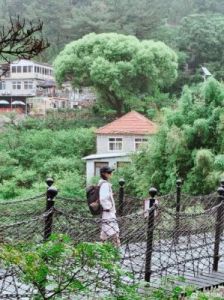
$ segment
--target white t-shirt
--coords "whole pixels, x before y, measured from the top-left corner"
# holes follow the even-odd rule
[[[107,181],[102,179],[99,181],[100,189],[99,195],[100,199],[100,203],[104,211],[105,210],[109,210],[109,212],[107,212],[103,211],[103,215],[105,213],[111,213],[116,214],[115,202],[113,196],[112,189],[112,185]]]

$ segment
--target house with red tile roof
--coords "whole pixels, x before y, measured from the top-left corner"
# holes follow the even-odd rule
[[[131,154],[136,151],[140,149],[143,144],[147,142],[150,138],[150,136],[154,135],[157,131],[157,125],[139,113],[134,111],[132,111],[118,119],[96,130],[97,142],[97,153],[83,158],[86,162],[87,182],[90,182],[91,178],[99,175],[99,171],[102,166],[109,166],[116,169],[121,167],[126,164],[131,162]]]

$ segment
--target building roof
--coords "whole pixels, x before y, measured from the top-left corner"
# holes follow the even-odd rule
[[[89,160],[100,159],[109,158],[124,157],[130,155],[130,152],[129,154],[127,153],[121,152],[123,153],[110,153],[96,154],[90,155],[83,158],[81,159],[85,160]]]
[[[132,111],[118,119],[96,130],[96,133],[102,135],[114,134],[137,135],[148,135],[155,134],[157,130],[157,125],[138,112]]]
[[[38,86],[42,88],[47,88],[56,87],[56,84],[54,80],[49,80],[51,79],[47,80],[46,80],[42,82],[41,82],[36,86]]]
[[[27,59],[20,59],[13,61],[9,64],[13,65],[17,64],[16,65],[22,62],[26,62],[32,64],[30,65],[38,64],[36,65],[41,65],[46,67],[53,68],[53,66],[47,63],[43,62],[39,62],[35,60]]]

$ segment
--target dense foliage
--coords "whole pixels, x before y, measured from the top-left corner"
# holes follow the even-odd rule
[[[128,179],[130,187],[141,194],[145,194],[150,185],[155,185],[162,192],[169,192],[175,185],[176,178],[181,177],[184,181],[184,189],[191,194],[208,193],[216,190],[219,181],[224,174],[224,142],[223,138],[224,122],[224,85],[214,79],[210,79],[204,83],[191,88],[185,87],[176,110],[165,108],[165,120],[158,133],[150,142],[146,150],[144,149],[134,157],[134,163],[125,174],[130,174]]]
[[[64,235],[54,235],[46,242],[41,244],[23,243],[19,243],[16,245],[2,245],[1,250],[0,259],[6,269],[9,266],[14,268],[20,281],[36,289],[36,295],[31,298],[35,300],[59,299],[63,298],[63,292],[69,292],[74,298],[76,294],[86,295],[91,294],[91,286],[97,285],[98,280],[98,274],[95,270],[102,269],[110,274],[115,283],[121,282],[121,276],[125,274],[119,267],[119,251],[110,244],[88,243],[81,243],[75,246],[69,237]],[[83,278],[83,273],[88,275]]]
[[[224,112],[223,108],[224,94],[224,86],[213,78],[203,83],[190,87],[185,87],[176,108],[163,108],[160,129],[157,135],[150,140],[148,147],[143,149],[133,157],[134,163],[114,174],[115,191],[118,187],[117,183],[119,178],[123,176],[126,181],[126,191],[131,194],[146,195],[150,185],[155,185],[161,193],[167,193],[173,188],[177,177],[184,179],[184,189],[191,194],[208,193],[215,190],[224,172],[223,144]],[[59,122],[59,118],[41,121],[30,119],[16,126],[11,126],[1,134],[1,141],[0,150],[1,154],[0,163],[0,198],[12,198],[29,193],[33,194],[45,190],[44,181],[47,176],[53,176],[57,181],[57,185],[63,194],[70,197],[84,197],[85,176],[85,163],[80,159],[84,156],[95,152],[95,136],[92,129],[77,127],[78,123],[73,124],[69,129],[69,120],[65,122],[63,127],[63,119]]]
[[[28,0],[14,0],[12,1],[0,0],[0,13],[1,19],[0,24],[6,24],[8,20],[9,16],[14,16],[19,15],[29,20],[34,20],[41,19],[45,25],[44,35],[48,38],[52,45],[50,49],[46,52],[45,57],[50,60],[61,50],[66,43],[80,38],[84,35],[93,32],[99,33],[102,32],[116,32],[135,35],[140,38],[146,38],[158,25],[163,24],[167,7],[164,1],[152,0],[142,0],[137,3],[133,0],[124,0],[120,1],[114,0],[60,0],[62,1],[54,0],[36,0],[32,1]]]
[[[223,46],[224,2],[217,0],[174,0],[167,2],[160,0],[141,1],[127,0],[122,1],[112,0],[68,0],[58,1],[20,0],[12,1],[0,0],[0,26],[6,25],[10,18],[19,15],[29,20],[41,19],[44,23],[44,35],[51,43],[50,49],[42,55],[42,59],[52,61],[68,42],[75,41],[68,45],[57,60],[56,68],[59,81],[65,77],[65,70],[71,73],[74,85],[87,84],[94,84],[101,92],[102,105],[94,108],[96,113],[107,112],[108,102],[112,98],[113,106],[119,113],[134,108],[144,112],[150,117],[155,117],[156,110],[174,103],[165,92],[180,93],[184,84],[202,81],[199,71],[202,65],[207,66],[216,79],[223,79]],[[164,109],[158,121],[166,121],[149,150],[136,157],[135,162],[138,168],[133,165],[130,170],[124,170],[129,190],[141,193],[147,190],[150,182],[160,187],[161,191],[168,191],[173,185],[177,174],[185,179],[185,188],[195,193],[207,192],[213,189],[217,180],[223,171],[222,163],[223,153],[221,133],[222,127],[222,105],[216,100],[222,98],[217,91],[222,95],[222,84],[212,81],[205,87],[201,86],[185,88],[175,112]],[[89,129],[75,129],[82,127],[101,126],[99,121],[89,122],[86,118],[70,121],[68,112],[62,112],[60,117],[56,116],[45,122],[30,120],[21,126],[14,127],[1,133],[0,184],[0,198],[8,198],[21,195],[27,190],[42,190],[40,183],[44,181],[46,175],[56,176],[69,194],[73,194],[71,182],[84,183],[84,164],[81,160],[82,155],[94,152],[94,137]],[[92,34],[80,39],[85,35],[93,32],[97,33],[114,32],[121,34],[130,34],[137,37],[108,34],[111,38],[107,51],[102,46],[94,47],[99,35],[102,40],[109,36]],[[167,88],[175,77],[175,61],[173,52],[162,43],[140,41],[152,38],[156,41],[163,41],[177,52],[179,66],[178,79],[171,88]],[[205,90],[216,90],[211,96],[211,104],[207,105]],[[73,143],[77,144],[87,146],[87,151],[83,154]],[[73,54],[80,50],[86,49],[79,58]],[[72,136],[80,131],[80,137],[74,141]],[[137,170],[144,167],[144,172],[139,174]],[[154,90],[153,98],[147,94]],[[139,50],[140,45],[144,45],[144,50]],[[150,51],[150,60],[145,59]],[[151,85],[150,78],[156,85]],[[67,64],[59,64],[67,60]],[[152,74],[148,78],[149,70]],[[212,135],[212,131],[217,133]]]
[[[198,68],[202,65],[207,66],[210,71],[218,79],[224,76],[222,69],[224,62],[223,38],[224,34],[224,15],[212,14],[207,15],[205,14],[196,14],[188,17],[184,18],[181,24],[180,31],[179,47],[181,51],[184,51],[188,56],[188,67],[193,75],[195,74]]]
[[[0,25],[7,25],[10,16],[20,16],[33,21],[41,19],[44,23],[44,37],[48,38],[51,46],[47,51],[42,54],[40,58],[51,63],[67,43],[81,38],[85,35],[91,33],[115,32],[135,36],[141,40],[148,39],[154,39],[157,41],[163,41],[179,53],[180,67],[179,72],[180,74],[178,83],[170,90],[173,92],[180,92],[184,81],[198,81],[199,77],[194,75],[199,71],[201,63],[205,63],[212,73],[219,78],[224,78],[221,71],[223,64],[223,58],[220,57],[221,61],[214,60],[214,52],[218,52],[222,51],[219,45],[222,41],[222,28],[224,9],[223,1],[215,0],[173,0],[169,1],[157,0],[142,0],[138,1],[130,0],[124,0],[120,1],[114,0],[61,0],[63,1],[51,0],[47,1],[41,0],[14,0],[12,1],[0,0]],[[199,63],[196,59],[203,51],[206,55],[206,59]]]
[[[24,123],[17,126],[11,126],[6,130],[0,134],[1,141],[0,148],[0,198],[13,198],[19,196],[45,191],[44,182],[47,176],[51,176],[57,181],[57,185],[64,195],[70,197],[79,197],[83,198],[84,194],[85,178],[85,165],[81,158],[95,151],[95,139],[94,130],[90,128],[73,128],[69,129],[57,128],[46,128],[46,121],[44,129],[44,122],[36,121],[27,119]],[[37,127],[39,122],[40,128]]]
[[[161,42],[145,41],[141,42],[133,36],[127,36],[119,34],[111,33],[109,34],[90,34],[77,41],[70,43],[66,47],[59,55],[54,63],[56,79],[60,83],[68,80],[72,81],[74,86],[94,86],[98,93],[103,103],[116,111],[119,117],[125,111],[141,107],[147,100],[147,96],[152,95],[157,90],[173,83],[177,76],[177,58],[174,51]]]
[[[9,268],[15,272],[17,277],[17,281],[35,288],[35,295],[31,298],[34,300],[48,300],[46,299],[58,300],[64,298],[64,295],[75,298],[86,297],[92,299],[96,296],[95,291],[100,287],[104,289],[103,299],[100,294],[97,298],[107,300],[178,300],[184,293],[185,299],[200,300],[214,300],[223,299],[223,290],[221,289],[207,293],[195,292],[193,286],[187,286],[183,277],[176,277],[168,276],[163,278],[158,289],[148,288],[147,283],[143,282],[132,284],[130,274],[120,267],[120,255],[119,250],[108,243],[85,243],[75,244],[69,236],[63,235],[53,235],[47,242],[41,244],[25,243],[18,243],[15,245],[3,244],[0,248],[0,257],[1,263],[5,268]],[[110,275],[110,285],[99,276],[99,270],[106,273],[109,278]],[[123,279],[127,280],[130,276],[130,284],[125,283]],[[178,280],[180,285],[175,284]],[[91,294],[94,289],[94,296]]]

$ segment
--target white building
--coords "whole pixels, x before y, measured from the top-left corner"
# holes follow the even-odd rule
[[[74,91],[70,83],[65,84],[59,89],[56,85],[54,78],[52,65],[23,59],[21,60],[15,61],[10,64],[0,64],[0,73],[3,74],[0,79],[0,112],[10,111],[15,108],[20,111],[38,115],[44,115],[48,109],[69,108],[79,108],[90,105],[95,99],[95,94],[91,88],[85,88]]]
[[[53,72],[53,68],[49,64],[34,62],[34,61],[22,59],[22,60],[15,61],[7,65],[5,64],[0,65],[0,69],[2,74],[0,82],[0,100],[4,100],[9,103],[9,105],[1,104],[4,102],[0,102],[0,111],[6,111],[16,107],[14,107],[14,102],[15,104],[20,102],[20,104],[16,105],[18,109],[19,108],[24,111],[27,109],[27,105],[26,105],[28,97],[36,97],[41,90],[40,85],[47,81],[54,82]]]
[[[87,107],[91,105],[95,102],[96,98],[96,94],[95,90],[91,87],[84,87],[80,88],[72,89],[71,85],[68,85],[64,84],[64,89],[70,92],[70,108],[78,108]]]
[[[18,60],[20,61],[15,61],[9,65],[9,69],[8,70],[0,82],[0,96],[19,96],[24,97],[31,96],[35,96],[39,87],[39,84],[47,80],[54,80],[53,75],[53,70],[51,66],[47,64],[39,63],[28,60]]]
[[[156,133],[157,129],[157,125],[142,115],[134,111],[131,112],[99,129],[96,131],[97,139],[97,153],[83,158],[86,162],[86,170],[87,182],[89,183],[92,177],[99,175],[99,171],[101,167],[105,166],[109,166],[116,169],[125,165],[126,164],[131,162],[131,154],[139,149],[139,148],[143,143],[147,142],[150,137]]]

